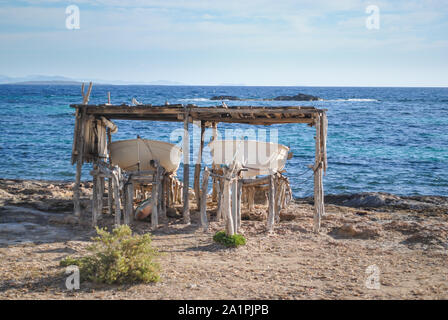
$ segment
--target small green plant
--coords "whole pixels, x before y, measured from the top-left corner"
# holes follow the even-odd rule
[[[226,231],[218,231],[213,237],[214,241],[223,245],[227,247],[237,247],[241,245],[245,245],[246,244],[246,240],[243,236],[239,234],[235,234],[231,236],[229,236],[224,232]]]
[[[101,283],[114,284],[133,283],[144,282],[142,283],[156,282],[160,280],[159,272],[160,270],[159,264],[154,261],[159,252],[151,246],[151,238],[149,234],[139,235],[132,235],[131,229],[126,225],[122,225],[109,232],[105,229],[96,228],[98,236],[93,238],[94,243],[87,249],[91,254],[87,256],[79,258],[67,257],[60,262],[61,266],[75,265],[79,267],[81,281],[91,281]]]

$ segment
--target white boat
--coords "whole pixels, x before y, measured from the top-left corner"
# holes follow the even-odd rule
[[[284,167],[288,158],[289,148],[283,145],[269,142],[263,142],[252,140],[214,140],[207,145],[210,147],[214,163],[219,165],[223,164],[229,166],[235,161],[240,163],[249,170],[243,172],[243,177],[246,178],[254,177],[258,175],[265,175],[274,173],[283,170]]]
[[[151,160],[157,160],[164,169],[168,172],[173,172],[177,171],[181,160],[182,150],[177,146],[173,144],[161,141],[143,139],[124,140],[112,142],[110,146],[110,151],[111,161],[113,165],[117,165],[125,171],[150,170],[154,168],[149,164]]]

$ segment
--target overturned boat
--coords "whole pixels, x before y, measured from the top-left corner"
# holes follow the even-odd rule
[[[264,142],[252,140],[214,140],[208,144],[215,164],[230,166],[234,161],[241,163],[243,167],[248,170],[243,172],[243,177],[246,178],[254,177],[260,175],[272,174],[283,170],[289,153],[289,148],[283,145],[270,142]]]
[[[122,169],[126,171],[138,171],[151,170],[154,168],[151,164],[151,160],[157,160],[162,167],[169,173],[176,172],[179,166],[181,160],[182,152],[181,148],[173,144],[161,141],[144,139],[138,138],[139,139],[124,140],[112,142],[110,146],[110,155],[112,164],[117,165]]]

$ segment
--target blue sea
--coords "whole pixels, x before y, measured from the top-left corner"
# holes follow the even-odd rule
[[[106,103],[107,91],[111,92],[113,104],[130,103],[133,97],[144,103],[163,104],[167,101],[171,103],[194,104],[201,106],[215,105],[220,102],[208,100],[213,95],[232,95],[244,98],[271,98],[281,95],[294,95],[300,92],[321,97],[325,101],[309,102],[227,101],[227,105],[308,105],[328,109],[328,170],[324,179],[325,194],[333,194],[367,192],[386,192],[402,195],[448,195],[448,88],[381,88],[341,87],[261,87],[239,86],[128,86],[94,85],[90,103]],[[0,178],[60,180],[74,180],[75,169],[70,162],[74,122],[74,110],[68,105],[81,102],[81,86],[49,85],[0,85]],[[303,124],[271,125],[278,130],[279,142],[290,147],[294,155],[288,162],[286,168],[295,196],[302,197],[311,195],[313,191],[313,180],[307,166],[314,161],[314,137],[315,129]],[[117,121],[119,130],[112,140],[135,138],[137,134],[144,138],[170,141],[171,131],[182,127],[181,123],[130,121]],[[235,128],[245,129],[249,126],[221,123],[218,129]],[[83,174],[83,179],[89,179],[87,166]]]

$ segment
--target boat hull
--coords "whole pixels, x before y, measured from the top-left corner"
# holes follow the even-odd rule
[[[110,148],[111,161],[113,165],[117,165],[122,169],[126,171],[148,170],[152,170],[153,166],[150,165],[151,160],[157,160],[164,169],[168,172],[176,172],[180,164],[182,153],[181,149],[173,144],[161,141],[142,139],[134,139],[130,140],[124,140],[112,142]]]
[[[229,165],[236,161],[242,164],[242,165],[249,170],[243,172],[243,177],[248,178],[263,175],[271,174],[283,170],[287,160],[289,151],[289,148],[283,145],[269,142],[262,142],[251,140],[215,140],[208,144],[210,148],[214,163],[220,165]]]

